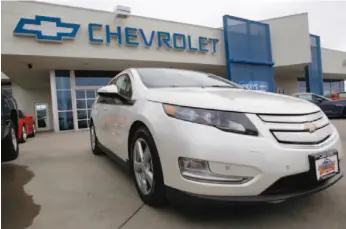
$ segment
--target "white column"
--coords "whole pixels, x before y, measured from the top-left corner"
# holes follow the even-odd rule
[[[70,78],[71,90],[72,108],[73,114],[74,130],[77,131],[78,129],[78,117],[77,113],[76,96],[76,91],[75,78],[75,74],[74,70],[70,70]]]
[[[53,121],[54,132],[59,132],[59,124],[58,109],[57,102],[56,85],[55,76],[55,72],[56,71],[52,70],[50,72],[50,81],[51,97]]]

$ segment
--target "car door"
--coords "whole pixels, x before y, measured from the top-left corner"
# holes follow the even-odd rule
[[[106,140],[107,136],[106,131],[106,126],[105,113],[107,110],[108,105],[107,102],[107,98],[103,96],[98,96],[95,103],[93,104],[92,113],[92,117],[94,124],[96,135],[98,139],[98,140],[102,145],[106,146],[107,142]]]
[[[129,74],[121,74],[114,82],[118,89],[119,96],[112,98],[112,103],[109,110],[107,111],[106,116],[108,129],[108,133],[109,139],[108,148],[119,157],[125,161],[128,155],[127,149],[128,139],[128,133],[131,123],[131,119],[133,116],[133,104],[129,102],[132,98],[132,86],[131,79]]]

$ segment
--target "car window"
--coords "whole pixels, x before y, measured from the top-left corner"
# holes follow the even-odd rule
[[[151,88],[177,87],[212,87],[239,88],[243,89],[243,87],[225,79],[219,76],[212,74],[194,71],[183,70],[175,69],[165,69],[143,68],[139,68],[138,71],[141,80],[146,87]]]
[[[329,101],[331,99],[328,99],[322,96],[317,95],[313,95],[313,100],[316,101],[324,101],[322,102],[326,101]]]
[[[117,87],[120,95],[121,95],[127,98],[131,98],[132,96],[132,87],[130,77],[126,74],[120,76],[116,79],[115,84]]]

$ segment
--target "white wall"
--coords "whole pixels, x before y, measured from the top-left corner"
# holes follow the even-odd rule
[[[342,74],[344,75],[343,79],[346,79],[346,52],[322,48],[321,50],[322,62],[322,67],[323,73]]]
[[[306,63],[310,63],[311,61],[310,41],[309,34],[308,17],[307,13],[303,13],[305,14],[300,14],[266,20],[261,22],[269,24],[270,28],[273,61],[275,62],[275,66],[282,66],[300,64]]]
[[[21,87],[16,84],[12,84],[12,93],[18,104],[19,109],[20,109],[25,113],[35,116],[34,104],[37,103],[47,103],[49,107],[49,124],[50,130],[53,130],[53,122],[52,113],[51,98],[50,93],[51,95],[50,89],[49,87],[44,89],[26,89]]]
[[[146,18],[133,15],[126,19],[116,18],[112,12],[107,12],[77,8],[34,2],[17,2],[2,1],[2,31],[1,35],[2,41],[2,54],[34,55],[41,56],[64,56],[82,58],[86,57],[91,58],[136,60],[155,61],[207,64],[214,65],[225,65],[225,58],[223,40],[223,31],[218,29]],[[167,50],[164,48],[158,49],[156,40],[151,48],[139,47],[128,47],[124,45],[118,46],[114,38],[109,45],[105,44],[90,44],[88,36],[88,23],[109,24],[112,31],[116,31],[116,26],[142,28],[147,35],[152,31],[164,31],[174,33],[182,33],[186,35],[191,35],[195,47],[198,41],[199,36],[219,39],[217,46],[217,51],[215,54],[194,52]],[[13,31],[20,18],[34,18],[35,15],[61,17],[63,22],[78,23],[82,24],[74,41],[64,41],[64,44],[40,43],[33,38],[13,36]],[[105,38],[105,28],[103,28],[101,33]]]

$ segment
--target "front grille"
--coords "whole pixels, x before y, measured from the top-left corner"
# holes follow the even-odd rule
[[[319,186],[323,185],[325,181],[318,182],[311,172],[310,171],[308,172],[302,173],[289,176],[281,178],[272,185],[261,194],[262,195],[287,194],[302,191],[307,191],[318,187]]]
[[[258,115],[261,120],[270,131],[278,142],[285,144],[304,144],[308,145],[317,144],[321,143],[328,139],[332,132],[332,128],[327,117],[320,111],[312,113],[308,114],[290,115],[267,115],[269,114],[262,115]]]

